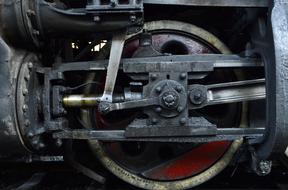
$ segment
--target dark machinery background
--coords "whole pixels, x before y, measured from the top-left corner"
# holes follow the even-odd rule
[[[0,53],[0,131],[1,187],[25,189],[50,187],[55,188],[64,188],[66,179],[72,180],[71,188],[102,188],[113,189],[117,187],[168,190],[198,188],[287,188],[285,183],[287,158],[284,153],[288,144],[287,112],[288,108],[287,83],[288,1],[248,0],[105,0],[0,0],[0,22],[1,26]],[[257,182],[242,184],[236,179],[246,175]]]

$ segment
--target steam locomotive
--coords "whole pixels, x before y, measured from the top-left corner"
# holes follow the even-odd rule
[[[1,161],[20,162],[30,163],[50,160],[69,163],[80,172],[100,183],[105,183],[105,178],[100,171],[104,168],[122,180],[139,188],[154,190],[178,190],[192,188],[210,180],[232,163],[246,162],[250,169],[260,176],[270,174],[272,164],[270,156],[284,153],[288,143],[288,4],[288,0],[113,0],[0,0],[1,35],[0,44],[0,151]]]

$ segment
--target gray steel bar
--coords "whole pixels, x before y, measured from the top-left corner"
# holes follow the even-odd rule
[[[259,80],[244,81],[228,83],[212,85],[211,86],[207,86],[208,89],[207,94],[207,105],[211,105],[228,103],[232,103],[246,101],[250,101],[262,99],[265,99],[266,97],[265,79],[257,79]]]
[[[107,131],[85,130],[66,130],[61,132],[57,132],[53,134],[53,138],[60,139],[64,139],[87,140],[91,140],[114,141],[126,141],[131,142],[135,141],[152,142],[178,142],[182,143],[187,142],[209,142],[216,141],[231,140],[240,139],[244,137],[255,138],[262,137],[265,132],[265,128],[245,128],[247,129],[239,128],[228,128],[224,129],[217,129],[217,135],[213,136],[207,136],[203,135],[199,136],[193,136],[189,137],[187,134],[185,137],[173,137],[171,136],[158,138],[160,137],[153,138],[149,137],[145,138],[137,138],[137,136],[134,138],[125,138],[125,130],[111,130]],[[177,134],[174,135],[177,136]]]
[[[231,55],[209,54],[203,55],[184,55],[164,56],[145,58],[140,58],[124,59],[122,60],[123,64],[123,71],[126,73],[136,73],[159,72],[172,72],[170,71],[177,72],[212,72],[216,68],[231,68],[254,67],[264,67],[263,62],[259,59],[245,57],[241,57],[237,55]]]
[[[101,99],[101,100],[109,102],[112,102],[113,100],[113,94],[114,88],[116,81],[120,64],[122,54],[125,41],[126,37],[126,30],[122,31],[121,31],[113,37],[112,42],[108,67],[107,73],[105,86],[103,96]]]
[[[183,55],[163,56],[144,58],[130,58],[121,60],[120,69],[127,73],[135,73],[158,72],[167,72],[171,71],[178,72],[210,72],[217,68],[230,68],[261,67],[265,67],[261,59],[245,57],[241,57],[237,55],[210,54],[209,54],[203,55]],[[56,66],[53,70],[56,72],[86,71],[106,71],[108,64],[108,60],[98,60],[98,61],[66,63],[61,65]]]

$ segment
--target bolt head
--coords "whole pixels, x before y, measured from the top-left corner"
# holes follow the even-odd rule
[[[32,132],[28,132],[27,136],[30,138],[32,138],[34,136]],[[34,142],[34,141],[33,140],[33,142]]]
[[[57,147],[61,147],[63,143],[64,142],[60,139],[57,139],[55,143]]]
[[[196,92],[194,95],[194,100],[199,101],[200,100],[202,96],[201,92]]]
[[[101,20],[100,16],[94,16],[94,21],[97,22],[101,21]]]
[[[27,81],[29,81],[30,77],[29,73],[28,75],[27,75],[23,78]]]
[[[29,120],[27,118],[27,121],[26,119],[24,123],[25,127],[29,127],[30,125],[31,124]]]
[[[181,81],[182,80],[185,80],[187,78],[187,74],[186,73],[182,73],[180,76]]]
[[[263,160],[261,162],[260,160],[259,166],[259,170],[260,168],[261,175],[267,175],[271,172],[271,168],[272,164],[271,161]]]
[[[34,146],[38,145],[39,141],[36,139],[35,138],[32,142],[32,143]]]
[[[163,97],[163,99],[164,103],[168,106],[173,105],[175,103],[176,97],[171,94],[168,95]]]
[[[181,86],[176,86],[176,89],[175,90],[180,93],[181,93],[183,89],[182,88]]]
[[[171,108],[176,108],[179,103],[179,97],[177,93],[173,91],[167,91],[169,92],[165,92],[162,96],[162,103],[166,106],[164,107]]]
[[[158,122],[157,118],[152,118],[152,121],[151,119],[152,124],[156,124]]]
[[[44,143],[40,143],[39,145],[39,149],[40,147],[41,149],[45,147],[45,144]]]
[[[158,113],[162,112],[162,108],[160,107],[158,107],[154,110]]]
[[[179,122],[181,125],[187,124],[186,123],[186,118],[181,118]]]
[[[35,35],[39,35],[41,33],[37,30],[33,30],[32,33]]]
[[[12,128],[13,126],[12,122],[7,122],[7,126],[8,128]]]
[[[115,1],[111,1],[110,6],[112,7],[116,7],[116,2]]]
[[[206,101],[207,97],[206,93],[205,91],[201,89],[196,88],[194,89],[190,92],[190,93],[189,97],[192,104],[193,103],[195,105],[200,105],[204,103]]]
[[[28,95],[28,89],[24,88],[26,89],[23,89],[23,92],[22,92],[24,96]]]
[[[157,74],[151,74],[150,78],[151,78],[152,81],[155,81],[157,78]]]
[[[27,112],[28,110],[28,105],[25,104],[25,106],[24,104],[22,108],[23,112]]]
[[[162,91],[162,86],[161,88],[160,86],[156,88],[156,92],[159,93],[163,92]]]
[[[98,109],[101,114],[107,114],[109,112],[110,108],[110,104],[108,103],[103,102],[99,104]]]
[[[137,18],[135,15],[131,15],[130,18],[131,22],[135,22]]]
[[[33,64],[34,63],[30,62],[28,64],[28,69],[32,70],[31,69],[33,68]]]
[[[179,106],[177,109],[178,112],[180,113],[185,109],[181,106]]]

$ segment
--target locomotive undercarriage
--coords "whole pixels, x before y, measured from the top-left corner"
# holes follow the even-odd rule
[[[270,156],[284,153],[287,146],[286,112],[287,92],[286,87],[287,53],[286,42],[288,38],[287,17],[287,2],[283,1],[202,1],[140,1],[88,1],[42,0],[20,1],[2,0],[1,5],[1,61],[0,70],[1,84],[0,88],[2,109],[0,115],[2,121],[0,130],[1,138],[0,154],[3,160],[30,162],[37,158],[66,161],[78,170],[100,183],[106,183],[99,166],[95,167],[95,162],[101,163],[106,169],[123,180],[135,186],[146,189],[185,189],[194,187],[207,181],[225,169],[230,163],[247,162],[252,170],[260,176],[269,174],[272,166]]]

